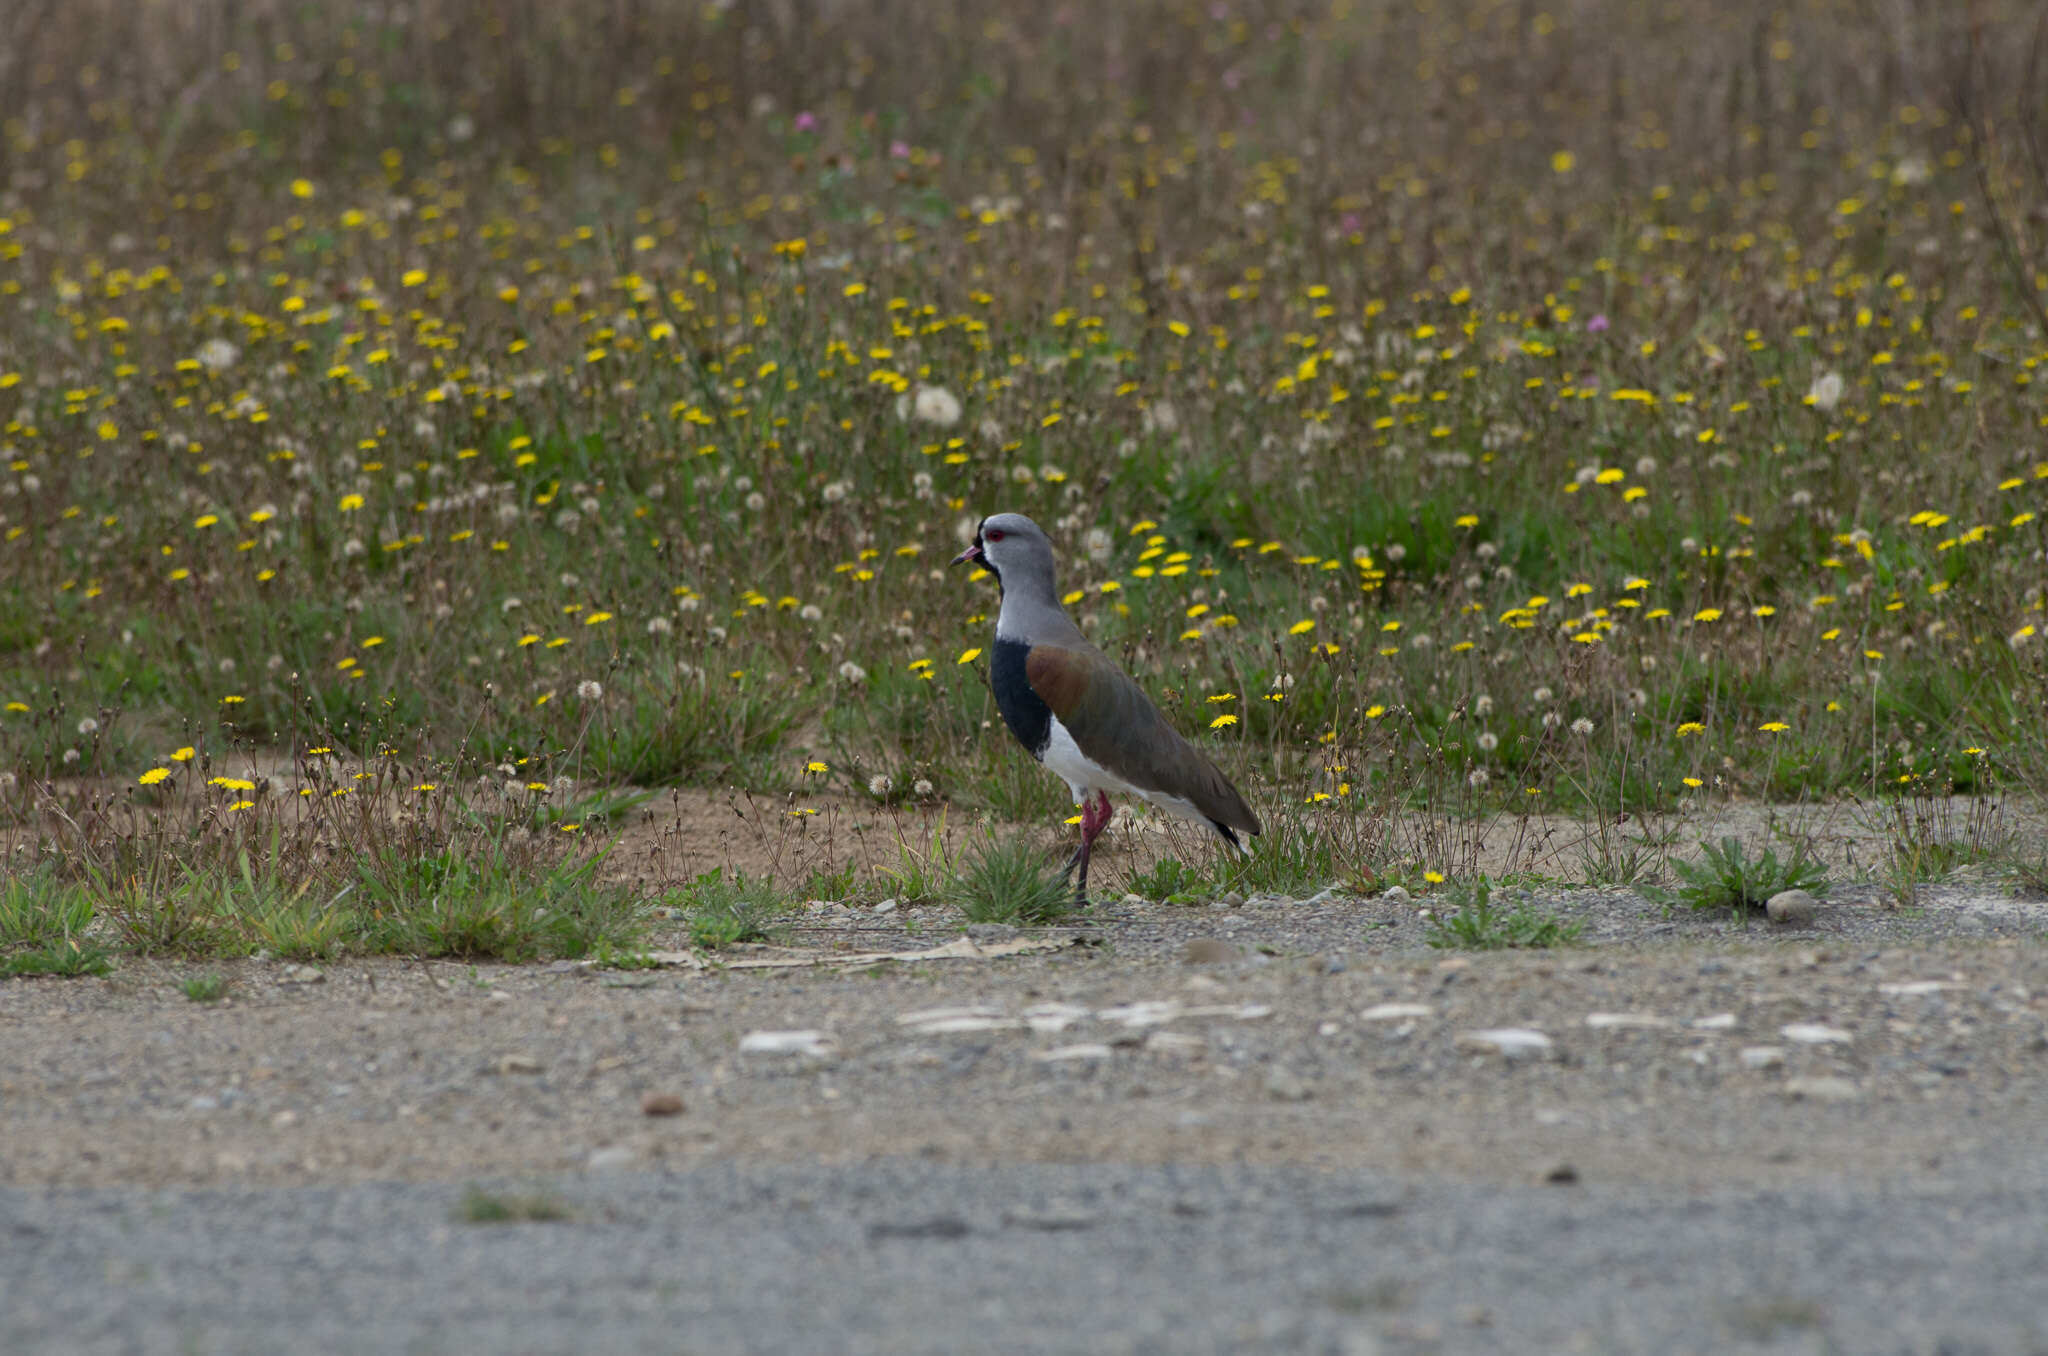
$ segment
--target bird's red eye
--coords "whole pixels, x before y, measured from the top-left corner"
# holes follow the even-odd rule
[[[1006,534],[1001,530],[989,530],[984,532],[984,539],[991,542],[1003,540]]]

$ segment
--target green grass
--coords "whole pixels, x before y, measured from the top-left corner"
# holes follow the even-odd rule
[[[1268,831],[1250,860],[1215,864],[1207,888],[1292,893],[1409,869],[1468,876],[1455,831],[1394,852],[1386,820],[1705,812],[1733,800],[1883,798],[1912,778],[1968,792],[2048,784],[2048,625],[2037,594],[2048,512],[2039,393],[2048,326],[2030,259],[2048,190],[2023,128],[2040,103],[2016,61],[1973,66],[1966,81],[1868,78],[1908,53],[2025,50],[2035,13],[2019,0],[1908,7],[1887,26],[1817,0],[1672,13],[1615,0],[1566,7],[1314,6],[1265,21],[1173,0],[1135,0],[1119,24],[1069,24],[975,0],[903,43],[886,6],[811,6],[787,26],[684,0],[582,10],[430,0],[409,31],[380,6],[189,4],[191,23],[164,29],[149,6],[81,0],[28,27],[0,105],[10,197],[0,232],[0,778],[0,828],[90,881],[103,945],[177,953],[579,955],[633,948],[631,907],[580,869],[654,787],[701,786],[821,812],[776,870],[776,888],[856,869],[835,895],[941,899],[959,867],[922,829],[884,835],[908,807],[1047,829],[1069,815],[1068,792],[1006,739],[985,678],[995,586],[942,567],[981,513],[1027,511],[1054,535],[1068,610],[1261,805]],[[1628,883],[1656,866],[1645,849],[1602,839],[1587,877]],[[391,855],[471,862],[442,880],[406,880]],[[1944,849],[1896,863],[1901,880],[1938,869]],[[707,915],[707,942],[748,930]],[[1573,56],[1627,50],[1625,70]]]
[[[78,884],[63,882],[46,868],[10,875],[0,880],[0,977],[41,975],[67,977],[107,974],[113,964],[108,950],[87,934],[94,920],[94,901],[90,892]]]
[[[1048,861],[1043,850],[1021,835],[986,840],[970,851],[945,897],[970,922],[1032,926],[1058,923],[1075,909],[1074,884]]]
[[[192,1002],[203,1004],[211,1004],[222,1000],[227,995],[228,983],[224,977],[216,973],[205,973],[190,976],[180,982],[179,987],[181,993]]]
[[[489,1191],[472,1186],[463,1194],[454,1211],[456,1222],[468,1224],[500,1224],[565,1221],[573,1216],[570,1208],[558,1198],[543,1193],[510,1193]]]
[[[1491,884],[1483,878],[1474,883],[1451,890],[1450,898],[1456,909],[1448,915],[1432,914],[1428,921],[1428,945],[1441,949],[1482,950],[1509,949],[1539,949],[1577,944],[1583,929],[1580,923],[1565,923],[1547,915],[1525,900],[1510,911],[1501,911],[1491,904]]]
[[[777,935],[776,919],[789,905],[768,881],[715,870],[703,874],[669,897],[669,902],[683,917],[692,946],[712,950],[741,943],[773,941]]]
[[[1669,863],[1678,880],[1677,887],[1639,886],[1639,891],[1648,899],[1669,905],[1681,903],[1698,910],[1721,908],[1741,912],[1761,909],[1774,894],[1799,888],[1818,896],[1828,893],[1827,867],[1807,854],[1803,845],[1795,847],[1790,857],[1781,860],[1773,847],[1752,850],[1735,837],[1724,837],[1718,844],[1702,842],[1697,863],[1674,859]]]

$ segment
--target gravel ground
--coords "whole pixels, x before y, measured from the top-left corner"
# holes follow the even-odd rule
[[[0,1351],[197,1350],[1225,1350],[2048,1350],[2039,1219],[2048,1201],[2048,907],[1968,884],[1931,888],[1907,911],[1843,888],[1801,929],[1668,912],[1622,891],[1543,891],[1531,902],[1584,925],[1585,946],[1537,953],[1430,950],[1415,902],[1254,899],[1236,907],[1110,905],[1053,950],[1004,958],[756,971],[474,967],[385,961],[228,966],[230,1001],[200,1007],[176,991],[190,967],[131,961],[105,980],[0,984],[0,1238]],[[732,952],[754,960],[931,946],[957,934],[937,911],[819,911],[804,919],[800,949]],[[489,1226],[460,1223],[459,1194],[472,1181],[561,1202],[567,1220]]]

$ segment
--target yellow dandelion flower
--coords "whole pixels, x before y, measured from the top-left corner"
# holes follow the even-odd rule
[[[149,786],[157,784],[169,779],[171,774],[168,769],[157,767],[144,772],[138,779],[140,785]]]
[[[963,651],[956,662],[960,665],[966,665],[980,657],[983,651],[980,647],[971,647]]]
[[[586,626],[596,625],[613,620],[614,613],[603,611],[598,611],[590,614],[583,619]]]
[[[1723,615],[1721,609],[1711,607],[1700,610],[1694,614],[1693,620],[1697,622],[1713,622],[1719,620]]]
[[[195,749],[189,745],[180,748],[172,753],[170,759],[177,762],[186,762],[192,760],[196,755]]]
[[[1675,733],[1679,738],[1703,733],[1705,726],[1700,722],[1684,722],[1677,726]]]
[[[1209,724],[1210,729],[1218,729],[1236,725],[1240,720],[1235,714],[1225,713],[1214,718]]]
[[[1786,731],[1791,728],[1788,723],[1781,721],[1771,721],[1763,724],[1758,727],[1761,732],[1777,733]]]
[[[1294,635],[1306,634],[1314,629],[1316,624],[1313,619],[1303,619],[1293,624],[1289,629],[1289,634]]]

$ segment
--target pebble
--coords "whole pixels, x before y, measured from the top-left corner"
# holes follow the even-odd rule
[[[1782,926],[1806,926],[1814,920],[1817,910],[1816,898],[1807,890],[1794,889],[1777,893],[1770,897],[1766,904],[1766,915],[1772,923]]]
[[[542,1065],[538,1060],[526,1055],[508,1054],[500,1057],[494,1064],[491,1071],[503,1075],[536,1075],[542,1072]]]
[[[1111,1057],[1113,1049],[1107,1044],[1095,1042],[1084,1042],[1033,1053],[1031,1057],[1035,1062],[1048,1063],[1106,1059]]]
[[[1429,1017],[1434,1015],[1434,1010],[1428,1006],[1420,1003],[1388,1002],[1375,1005],[1360,1012],[1359,1019],[1363,1021],[1385,1021]]]
[[[1847,1044],[1852,1042],[1854,1036],[1848,1031],[1818,1023],[1795,1023],[1782,1026],[1779,1032],[1783,1038],[1800,1044]]]
[[[1509,1061],[1546,1056],[1555,1048],[1551,1039],[1542,1032],[1524,1028],[1496,1028],[1463,1033],[1458,1038],[1458,1046],[1469,1052],[1498,1054]]]
[[[1243,950],[1233,942],[1214,938],[1198,938],[1188,941],[1183,950],[1183,962],[1190,965],[1230,964],[1243,959]]]
[[[1404,886],[1394,885],[1387,888],[1380,896],[1383,901],[1392,904],[1405,904],[1411,902],[1412,897],[1410,893]]]
[[[830,1035],[816,1030],[764,1031],[749,1032],[740,1042],[740,1054],[796,1056],[817,1059],[831,1059],[836,1053],[836,1043]]]
[[[1793,1077],[1786,1081],[1783,1089],[1785,1096],[1820,1101],[1847,1101],[1861,1099],[1862,1091],[1853,1081],[1839,1076]]]
[[[1338,887],[1331,884],[1303,902],[1309,907],[1323,907],[1342,902],[1349,897]]]
[[[1231,891],[1221,896],[1218,902],[1227,908],[1234,908],[1241,907],[1245,902],[1245,897],[1241,892]]]
[[[883,900],[874,905],[873,912],[877,914],[887,914],[893,912],[899,907],[900,901],[894,896]]]
[[[1585,1026],[1596,1029],[1643,1029],[1664,1027],[1670,1024],[1668,1019],[1653,1014],[1597,1012],[1588,1014],[1584,1019]]]
[[[1784,1048],[1776,1046],[1750,1046],[1742,1049],[1738,1055],[1739,1062],[1746,1068],[1752,1070],[1765,1070],[1782,1067],[1786,1058],[1786,1052]]]
[[[600,1172],[617,1171],[632,1168],[639,1162],[640,1156],[635,1149],[621,1144],[595,1150],[586,1157],[585,1170],[589,1172]]]
[[[644,1114],[651,1117],[664,1117],[680,1115],[686,1109],[683,1100],[678,1094],[667,1092],[649,1092],[642,1098],[641,1108]]]
[[[1314,1094],[1302,1077],[1283,1067],[1271,1070],[1265,1081],[1266,1093],[1276,1101],[1305,1101]]]
[[[293,964],[285,967],[279,977],[278,982],[284,984],[308,985],[323,983],[326,977],[323,972],[314,966],[301,964]]]
[[[1571,1163],[1559,1163],[1541,1175],[1540,1182],[1549,1185],[1570,1185],[1578,1183],[1580,1179],[1577,1169]]]

